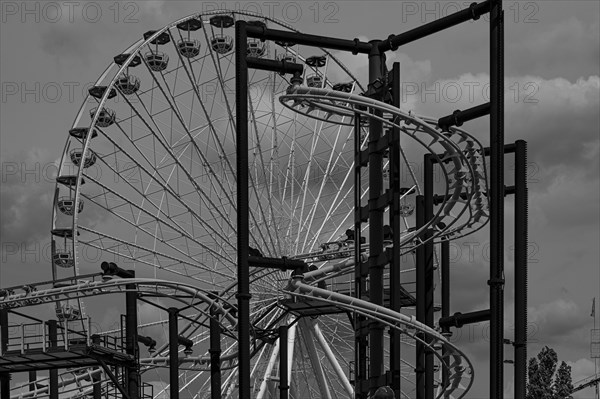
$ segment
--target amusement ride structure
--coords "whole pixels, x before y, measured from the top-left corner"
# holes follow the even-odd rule
[[[52,281],[0,288],[0,398],[52,398],[357,398],[378,397],[386,385],[396,398],[463,398],[477,376],[470,360],[449,338],[451,328],[489,319],[491,336],[490,397],[501,398],[503,375],[503,196],[516,195],[516,279],[515,390],[520,396],[525,384],[527,204],[525,174],[526,142],[503,145],[503,36],[501,2],[488,0],[414,30],[379,41],[365,42],[302,34],[280,21],[246,12],[221,10],[191,15],[151,32],[116,56],[91,89],[69,132],[57,177],[52,222]],[[400,64],[388,71],[384,54],[417,39],[480,16],[490,12],[491,102],[437,120],[400,109]],[[490,309],[450,316],[449,243],[489,224],[491,233]],[[125,311],[116,329],[98,329],[83,304],[109,297],[124,298]],[[369,84],[363,85],[335,56],[332,50],[369,55]],[[490,148],[485,148],[478,137],[460,128],[463,122],[490,114]],[[503,154],[516,153],[515,186],[504,187]],[[45,321],[26,314],[28,308],[52,305],[57,316]],[[138,311],[141,302],[156,310],[156,320],[140,323]],[[83,255],[88,248],[101,252],[104,262],[91,263]],[[30,380],[17,384],[10,374],[28,372]],[[437,304],[434,287],[442,286]]]

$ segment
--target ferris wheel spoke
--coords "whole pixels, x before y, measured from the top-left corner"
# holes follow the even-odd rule
[[[161,209],[161,213],[166,218],[162,219],[157,216],[152,214],[135,203],[129,202],[121,195],[107,186],[96,180],[92,177],[84,174],[85,177],[99,186],[104,190],[116,196],[124,202],[119,205],[108,206],[95,200],[96,199],[82,192],[82,196],[124,221],[137,228],[143,226],[138,220],[134,221],[128,219],[116,212],[117,208],[128,205],[129,207],[134,208],[145,214],[157,223],[163,224],[187,239],[193,242],[194,244],[208,252],[216,258],[219,258],[227,264],[235,265],[234,260],[223,255],[213,250],[191,235],[181,226],[175,222],[173,218],[166,214]],[[199,255],[188,253],[188,255],[191,259]],[[208,271],[211,271],[211,268],[204,268]],[[152,200],[148,200],[149,203],[153,204]],[[186,245],[189,250],[189,245],[187,242]]]
[[[208,169],[211,175],[215,177],[214,179],[209,179],[212,189],[216,190],[215,182],[219,186],[220,192],[226,195],[229,201],[227,205],[231,206],[234,202],[230,195],[230,191],[225,189],[220,178],[216,174],[212,168],[211,164],[206,158],[202,151],[198,147],[198,145],[185,123],[174,98],[162,73],[163,81],[169,92],[168,96],[165,90],[153,73],[152,75],[154,81],[166,100],[171,110],[171,113],[174,114],[190,139],[196,150],[196,154],[200,157],[204,165],[203,166]],[[211,198],[203,191],[192,177],[188,175],[188,178],[193,185],[201,192],[205,195],[206,199],[210,204],[209,210],[212,212],[213,209],[218,210],[219,208],[213,203]],[[230,223],[228,219],[224,218],[225,221],[229,224],[231,229],[235,230],[234,226]],[[210,117],[207,115],[207,121],[210,121]],[[149,70],[150,66],[146,63]],[[220,205],[224,205],[222,201]]]
[[[210,181],[213,189],[217,189],[214,186],[215,183],[220,186],[221,191],[227,196],[230,204],[233,204],[233,200],[230,196],[231,190],[225,190],[222,184],[220,177],[213,170],[210,162],[206,158],[204,154],[200,149],[193,135],[191,133],[191,127],[186,126],[176,100],[164,75],[161,73],[162,78],[167,91],[159,81],[154,74],[151,74],[154,83],[161,93],[164,99],[169,107],[170,111],[177,119],[194,146],[205,167],[209,169],[210,174],[216,178]],[[210,116],[204,107],[196,88],[193,90],[202,107],[204,116],[211,132],[216,137],[218,136],[212,123]],[[191,83],[195,86],[197,83]],[[188,79],[191,79],[188,74]],[[150,67],[146,64],[148,68]]]
[[[310,181],[310,174],[312,170],[312,166],[314,158],[314,152],[316,145],[317,125],[318,121],[315,121],[315,125],[313,129],[311,137],[310,152],[308,155],[309,162],[306,167],[303,180],[300,188],[303,194],[298,200],[300,203],[300,215],[299,219],[303,220],[305,210],[306,206],[306,199],[310,192],[312,198],[312,192],[308,188]],[[298,223],[298,228],[296,234],[296,242],[295,253],[299,253],[300,249],[299,250],[299,246],[301,239],[301,235],[303,227],[303,223]]]
[[[187,267],[197,270],[197,263],[152,249],[107,234],[82,225],[79,225],[80,229],[86,232],[97,235],[99,238],[92,240],[80,240],[82,243],[136,262],[140,262],[150,266],[157,267],[156,263],[158,260],[158,268],[183,276],[189,277],[210,284],[214,284],[214,281],[202,280],[194,277],[194,275],[187,272]],[[94,244],[95,241],[100,241],[104,239],[117,243],[127,248],[133,248],[146,254],[141,256],[135,255],[131,255],[118,251],[113,250],[112,247],[107,247],[103,245]],[[210,269],[211,275],[217,275],[226,278],[230,278],[230,274],[219,272],[221,271]],[[187,273],[178,272],[173,266],[183,265]],[[165,265],[160,264],[160,258],[173,262]],[[152,256],[156,262],[151,262],[144,258]]]
[[[337,165],[345,146],[346,140],[338,156],[334,158],[335,151],[330,151],[325,170],[322,171],[324,176],[321,182],[318,193],[314,202],[308,218],[308,225],[306,228],[307,232],[311,230],[314,221],[319,207],[322,207],[324,211],[326,210],[323,206],[322,201],[324,198],[323,193],[328,182],[334,185],[333,191],[339,193],[342,189],[336,185],[331,176]],[[311,242],[308,240],[316,240],[320,232],[318,229],[313,237],[311,237],[307,234],[304,239],[303,247],[308,249],[307,242]],[[335,141],[331,145],[332,149],[336,148],[339,138],[340,140],[341,126],[336,129]],[[329,220],[329,214],[320,217],[324,220]],[[334,227],[337,229],[343,228],[339,225]],[[332,207],[335,202],[331,202]],[[332,194],[327,194],[328,196]]]
[[[185,66],[185,61],[179,52],[177,53],[185,71],[191,86],[202,109],[204,115],[210,127],[210,131],[213,135],[215,142],[219,145],[219,149],[227,165],[229,171],[234,177],[235,175],[234,170],[228,157],[225,156],[226,152],[213,124],[212,121],[200,94],[198,91],[197,82],[191,60],[187,58],[187,61],[189,68]],[[224,96],[229,117],[231,123],[233,120],[233,115],[226,96]],[[194,137],[190,135],[190,140],[194,141],[195,149],[200,152],[198,144],[195,142]],[[219,76],[217,71],[217,79],[220,83],[223,89],[222,77]],[[175,42],[170,31],[169,34],[171,36],[173,45],[175,46]],[[229,193],[233,192],[233,187],[229,186]],[[231,196],[229,199],[232,204],[233,202]],[[216,99],[213,96],[213,104]],[[179,32],[180,36],[181,38],[181,32]]]
[[[318,382],[317,384],[317,388],[312,387],[312,381],[308,378],[311,376],[312,368],[310,362],[310,358],[307,362],[308,351],[303,348],[307,345],[298,345],[299,356],[300,358],[299,364],[296,364],[294,371],[294,375],[291,382],[295,389],[296,398],[299,392],[304,395],[308,394],[307,399],[315,399],[314,393],[318,393]],[[302,339],[304,339],[304,335],[300,334]],[[323,376],[324,380],[327,377]]]
[[[251,119],[254,127],[256,138],[256,152],[258,153],[261,167],[259,168],[262,172],[262,176],[256,176],[250,182],[257,200],[257,204],[260,211],[260,215],[272,246],[270,251],[273,256],[277,253],[281,253],[282,249],[279,240],[277,240],[273,237],[271,225],[270,221],[274,214],[273,204],[271,195],[266,195],[266,199],[269,207],[269,216],[266,215],[262,206],[262,198],[265,198],[258,193],[257,185],[258,187],[257,181],[264,181],[266,185],[269,180],[266,175],[268,169],[265,163],[260,145],[260,140],[258,127],[256,123],[256,117],[254,113],[254,110],[251,99],[249,96],[249,108],[252,115]]]
[[[272,346],[271,353],[267,366],[265,369],[256,399],[264,399],[267,392],[268,386],[268,382],[272,373],[273,369],[278,357],[280,349],[279,339],[278,338]]]
[[[231,245],[233,247],[222,233],[223,229],[221,227],[221,231],[216,230],[211,224],[206,222],[198,213],[182,200],[182,195],[177,195],[174,190],[175,188],[170,186],[168,182],[164,180],[163,176],[160,174],[150,172],[133,157],[123,148],[118,144],[108,135],[103,132],[102,133],[105,137],[118,151],[120,153],[126,156],[139,170],[144,172],[148,177],[152,181],[159,185],[164,191],[169,193],[175,202],[179,203],[182,206],[192,215],[194,221],[211,233],[220,238],[222,243]],[[106,160],[109,156],[99,157],[115,174],[119,175],[119,171],[112,167]],[[138,192],[140,192],[130,181],[130,179],[124,178],[123,181],[133,189]],[[162,179],[160,180],[156,179],[156,174]],[[140,150],[140,156],[145,157],[145,156]],[[172,219],[175,215],[168,215]],[[192,223],[192,232],[194,229],[194,224]],[[140,183],[142,180],[140,172]],[[119,165],[116,161],[115,165]],[[144,197],[144,194],[139,193]],[[144,188],[142,184],[142,189]]]
[[[313,204],[305,223],[309,223],[305,230],[309,231],[311,228],[313,223],[319,206],[322,206],[321,201],[324,190],[330,176],[330,175],[337,165],[337,162],[341,157],[348,139],[345,140],[343,145],[332,166],[332,161],[338,141],[340,138],[341,126],[332,127],[336,130],[334,143],[332,145],[327,139],[326,130],[324,134],[323,132],[324,121],[319,124],[319,130],[316,138],[328,144],[328,148],[332,149],[329,154],[326,168],[322,171],[324,176]],[[307,233],[304,238],[303,248],[312,248],[320,233],[320,229],[312,238]],[[325,57],[325,71],[322,73],[317,70],[317,68],[313,68],[314,72],[323,76],[326,76],[329,64],[329,57]],[[316,146],[311,147],[311,153],[310,157],[313,158],[315,155],[313,150]],[[340,189],[336,187],[335,191],[339,193]],[[335,187],[335,183],[332,178],[331,181]],[[307,242],[313,243],[307,247]],[[323,220],[328,220],[328,218],[324,216]],[[337,229],[342,228],[338,224]],[[325,84],[329,83],[324,79]],[[317,162],[317,167],[319,167],[319,163]],[[301,207],[304,208],[304,203]]]
[[[275,87],[276,83],[275,74],[274,72],[268,76],[273,79],[270,85],[272,87],[271,98],[271,121],[267,121],[266,127],[272,121],[271,134],[271,147],[269,163],[269,190],[268,195],[272,198],[274,194],[273,187],[275,183],[274,180],[276,179],[275,172],[275,167],[279,166],[278,163],[278,147],[279,143],[278,136],[277,119],[275,109],[275,101],[276,91]],[[280,184],[277,184],[277,188],[280,189]],[[279,191],[278,196],[279,198],[280,192]]]
[[[256,122],[257,117],[254,111],[252,99],[249,91],[248,95],[249,111],[249,119],[253,124],[257,141],[253,144],[258,146],[258,152],[262,168],[256,168],[256,164],[253,165],[255,170],[260,169],[262,172],[262,178],[257,175],[253,176],[252,172],[248,174],[250,187],[254,194],[256,199],[256,205],[258,212],[251,209],[249,215],[255,227],[254,231],[260,236],[264,245],[268,250],[268,253],[273,256],[278,252],[277,248],[279,245],[272,234],[268,224],[269,218],[263,208],[262,201],[265,199],[258,193],[258,187],[263,185],[258,183],[259,181],[267,182],[266,175],[266,169],[260,147],[259,131]],[[272,211],[272,200],[269,196],[266,200]],[[252,78],[256,75],[257,71],[253,71]],[[267,228],[259,228],[264,225]],[[267,236],[264,235],[266,230]]]
[[[160,185],[163,189],[171,194],[175,201],[180,203],[186,207],[188,211],[193,213],[197,222],[211,230],[221,238],[223,242],[227,242],[224,236],[219,232],[215,230],[203,220],[206,218],[199,217],[195,211],[192,211],[190,207],[181,200],[182,195],[173,195],[174,188],[170,186],[169,180],[164,178],[161,174],[156,172],[151,173],[147,170],[133,158],[128,155],[127,151],[120,147],[116,142],[106,135],[105,135],[111,143],[130,159],[137,167],[141,169],[155,182]],[[196,190],[189,193],[194,193],[204,194],[204,196],[200,195],[199,196],[202,203],[211,210],[212,208],[211,204],[207,200],[208,196],[201,190]],[[186,170],[175,155],[169,151],[171,156],[174,161],[172,165],[176,165],[180,168],[177,170]],[[140,151],[139,144],[136,148],[145,160],[150,163],[150,160]],[[163,182],[158,181],[155,176],[160,176]],[[216,220],[216,215],[211,212],[214,220]],[[187,173],[188,179],[193,180],[191,176]],[[218,216],[222,217],[222,213]]]
[[[312,248],[318,243],[316,241],[321,234],[327,223],[334,215],[338,216],[337,221],[337,229],[342,228],[342,227],[353,212],[353,210],[348,210],[341,214],[337,213],[339,208],[343,206],[343,200],[347,200],[353,193],[353,187],[351,187],[345,191],[340,188],[336,193],[335,197],[331,203],[330,207],[327,211],[327,213],[323,219],[321,224],[318,228],[314,238],[308,243],[307,248]],[[327,242],[334,240],[337,230],[335,230],[330,232],[326,239]],[[344,187],[347,180],[350,175],[349,172],[345,177],[341,187]],[[344,216],[340,221],[339,216]],[[350,170],[353,169],[351,165]]]
[[[289,201],[291,212],[289,218],[289,224],[286,233],[286,237],[290,237],[293,232],[294,223],[300,223],[299,218],[296,218],[296,210],[297,208],[293,203],[295,197],[296,179],[295,175],[296,169],[296,159],[295,155],[297,139],[297,132],[296,115],[294,115],[292,123],[290,125],[290,129],[292,130],[292,134],[290,146],[287,166],[285,174],[285,182],[282,196],[282,200],[285,201],[288,187],[290,192]],[[297,248],[293,248],[293,253],[297,253]]]
[[[210,56],[216,71],[217,79],[219,83],[222,93],[228,93],[232,91],[226,86],[226,81],[225,76],[221,63],[222,58],[228,59],[227,56],[220,56],[219,54],[215,55],[213,51],[209,51]],[[229,102],[228,95],[223,95],[226,105],[228,120],[231,127],[231,141],[234,142],[235,140],[235,135],[232,133],[236,130],[235,119],[233,109]],[[206,29],[203,29],[206,41],[209,42],[208,33]],[[211,31],[214,36],[214,28],[211,24]],[[234,64],[230,60],[228,68]]]
[[[329,344],[328,344],[319,327],[316,323],[312,323],[311,328],[314,335],[317,339],[317,341],[321,347],[334,370],[340,382],[348,395],[353,396],[354,394],[354,390],[343,370],[341,366],[333,353]]]
[[[319,389],[323,398],[332,399],[323,369],[316,348],[312,331],[307,321],[304,318],[300,320],[301,326],[300,331],[306,347],[310,361],[311,366],[316,378]]]
[[[344,205],[348,208],[351,208],[347,203],[347,198],[352,194],[353,187],[351,186],[347,189],[343,195],[341,194],[344,192],[343,188],[346,187],[349,177],[353,174],[354,166],[354,162],[344,164],[344,167],[347,171],[344,176],[342,181],[339,185],[335,185],[335,196],[331,202],[326,214],[322,219],[322,222],[316,231],[313,239],[308,244],[307,248],[313,248],[317,240],[328,221],[331,220],[332,215],[336,213],[338,208]],[[334,170],[338,164],[338,162],[342,157],[341,152],[337,157],[331,170]],[[348,141],[352,141],[352,137],[346,139],[343,148],[345,148],[345,146]],[[335,230],[330,237],[326,241],[330,241],[335,233]],[[341,223],[336,227],[341,229]]]

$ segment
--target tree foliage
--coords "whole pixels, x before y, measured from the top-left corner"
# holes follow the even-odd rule
[[[572,399],[571,393],[573,389],[571,374],[571,368],[563,360],[557,370],[558,357],[556,353],[553,349],[546,346],[540,352],[537,356],[529,360],[528,371],[528,379],[526,399]]]

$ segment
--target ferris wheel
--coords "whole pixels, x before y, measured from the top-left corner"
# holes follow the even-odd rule
[[[142,39],[116,55],[91,89],[68,133],[56,182],[52,228],[52,277],[77,276],[94,266],[86,256],[88,250],[99,251],[103,258],[136,270],[136,277],[179,281],[234,303],[236,284],[235,70],[233,28],[236,20],[294,30],[282,22],[248,12],[221,10],[187,16],[158,30],[144,33]],[[318,289],[351,296],[354,282],[350,266],[355,244],[368,251],[368,242],[355,242],[351,231],[354,218],[354,135],[352,119],[357,106],[374,107],[358,98],[365,88],[332,53],[282,42],[270,43],[249,38],[248,53],[254,57],[283,59],[306,64],[302,90],[289,90],[290,82],[278,73],[251,71],[249,78],[249,140],[250,248],[253,255],[304,260],[315,278],[301,293],[293,293],[288,272],[251,270],[251,318],[253,333],[252,369],[253,397],[264,399],[276,396],[278,343],[272,332],[281,324],[290,324],[288,355],[292,398],[348,398],[353,393],[354,331],[350,313],[360,311],[406,333],[403,353],[412,353],[417,336],[404,328],[415,323],[403,319],[401,325],[372,308],[360,310],[362,304],[337,302]],[[448,198],[432,222],[438,229],[435,239],[476,228],[483,223],[476,179],[486,180],[477,156],[450,159],[454,169],[443,178]],[[412,153],[417,160],[424,153],[479,151],[463,131],[452,129],[464,147],[455,144],[429,120],[402,113],[402,120],[391,121],[422,145]],[[401,152],[406,186],[402,197],[403,253],[410,255],[421,242],[414,222],[414,194],[420,193],[419,177],[413,167],[414,159]],[[210,383],[207,366],[192,358],[180,368],[180,390],[184,397],[202,398]],[[168,390],[168,379],[161,370],[165,363],[165,347],[141,360],[143,379],[162,382],[154,385],[153,396],[162,397]],[[337,311],[303,317],[281,303],[293,303],[294,295],[320,296]],[[223,394],[236,398],[236,340],[224,339]],[[77,320],[86,313],[81,298],[57,302],[56,309],[58,320]],[[403,360],[403,395],[409,398],[414,392],[413,363]],[[183,332],[200,347],[208,340],[207,331],[187,326]],[[76,375],[64,389],[75,397],[85,391]],[[366,149],[368,125],[361,128],[360,143]],[[457,379],[456,386],[466,392],[471,383]],[[368,198],[366,179],[360,197]],[[426,332],[442,340],[433,330]]]

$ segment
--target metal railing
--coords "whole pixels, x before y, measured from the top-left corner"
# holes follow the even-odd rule
[[[91,320],[88,316],[84,318],[73,320],[65,320],[57,323],[56,337],[51,337],[49,324],[45,322],[23,323],[16,325],[12,325],[8,327],[8,340],[6,348],[6,352],[18,351],[23,355],[26,351],[39,350],[45,353],[49,349],[62,347],[66,350],[75,345],[89,345],[91,342],[90,330],[91,332]],[[6,355],[2,352],[0,347],[0,355]]]

